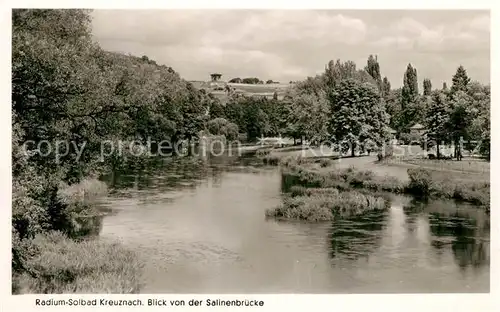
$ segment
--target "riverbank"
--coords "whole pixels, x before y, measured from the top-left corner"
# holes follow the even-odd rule
[[[12,294],[53,293],[136,293],[140,290],[141,264],[137,254],[114,242],[101,241],[96,238],[102,225],[102,217],[105,213],[98,208],[97,199],[108,193],[107,185],[95,179],[86,179],[77,184],[67,185],[61,183],[58,190],[53,196],[37,194],[26,194],[25,190],[30,187],[31,180],[27,179],[23,184],[13,184],[13,229],[12,249],[13,255]],[[45,206],[50,211],[38,211],[37,219],[30,215],[30,206],[23,205],[27,203],[33,206],[42,208],[46,200],[50,200]],[[46,220],[50,220],[54,225],[49,227]],[[49,209],[58,208],[57,214]]]
[[[407,168],[408,181],[406,181],[391,175],[389,169],[385,175],[381,175],[370,170],[358,168],[354,165],[347,168],[337,167],[334,161],[296,158],[282,158],[276,162],[283,168],[282,175],[284,183],[290,186],[297,185],[308,187],[318,187],[322,188],[331,187],[341,190],[364,189],[404,194],[428,198],[434,198],[453,199],[471,203],[484,208],[489,211],[490,201],[490,183],[484,179],[461,179],[457,177],[468,174],[463,172],[447,172],[416,167]]]
[[[90,293],[125,294],[138,293],[142,285],[141,276],[142,264],[135,253],[117,243],[105,242],[96,239],[77,242],[58,232],[41,235],[29,242],[31,255],[24,262],[25,269],[23,273],[13,275],[13,292],[21,294],[62,294],[77,293],[81,294]]]

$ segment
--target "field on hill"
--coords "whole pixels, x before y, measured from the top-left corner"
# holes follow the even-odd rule
[[[288,84],[244,84],[232,83],[228,83],[228,85],[232,88],[238,89],[249,93],[272,93],[276,91],[280,92],[284,92],[292,85]]]

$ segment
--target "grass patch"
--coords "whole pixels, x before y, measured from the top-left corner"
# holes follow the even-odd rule
[[[422,166],[428,169],[431,169],[447,171],[447,170],[460,171],[468,173],[490,173],[490,163],[485,161],[475,160],[465,160],[459,161],[439,160],[417,159],[405,160],[406,163],[416,165]]]
[[[282,205],[266,211],[266,216],[286,219],[290,219],[312,221],[331,221],[340,218],[344,218],[363,214],[369,211],[379,210],[383,210],[387,208],[387,204],[384,198],[360,193],[356,191],[340,192],[336,190],[328,189],[324,189],[324,191],[311,191],[309,195],[303,195],[292,197],[286,197]]]
[[[437,179],[431,175],[430,170],[419,168],[417,169],[408,169],[408,174],[410,178],[410,181],[407,189],[409,193],[420,196],[430,196],[444,198],[449,198],[472,203],[476,205],[489,206],[490,204],[490,182],[455,180],[449,178]]]
[[[476,205],[489,207],[490,203],[490,183],[485,181],[477,181],[454,179],[444,175],[436,175],[427,169],[419,168],[411,168],[407,170],[409,178],[409,182],[405,182],[390,176],[378,176],[369,170],[360,170],[353,167],[342,169],[334,169],[330,171],[320,170],[316,170],[305,165],[290,161],[288,166],[282,170],[282,189],[285,193],[291,191],[293,186],[300,186],[306,188],[334,188],[344,191],[355,188],[358,189],[365,189],[378,192],[404,193],[422,197],[431,197],[451,199],[472,203]],[[308,192],[294,187],[293,192],[296,196],[300,194],[305,194]]]
[[[30,242],[30,250],[31,256],[27,258],[24,264],[25,269],[24,273],[13,277],[14,288],[16,293],[58,294],[69,293],[108,293],[121,294],[138,293],[141,283],[140,279],[142,266],[135,254],[117,244],[108,244],[95,240],[91,240],[79,242],[72,240],[57,232],[38,236]]]

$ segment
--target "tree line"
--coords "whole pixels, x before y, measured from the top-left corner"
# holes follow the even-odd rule
[[[253,84],[264,84],[264,81],[256,77],[251,77],[243,78],[235,77],[237,78],[233,78],[228,81],[230,83]],[[279,82],[277,81],[273,81],[272,79],[268,79],[265,83],[266,84],[279,84]]]
[[[272,136],[278,135],[315,142],[347,142],[343,149],[349,146],[381,146],[390,136],[390,131],[394,130],[401,141],[408,143],[415,140],[422,142],[424,138],[410,134],[410,128],[419,122],[427,129],[425,135],[426,140],[442,144],[454,144],[457,148],[455,155],[457,159],[461,159],[460,140],[480,142],[480,153],[489,159],[490,155],[490,86],[472,80],[468,77],[466,69],[460,64],[453,76],[450,89],[444,81],[441,88],[433,88],[431,80],[425,77],[422,82],[422,93],[419,92],[417,69],[409,63],[403,74],[403,84],[401,88],[393,89],[387,77],[382,78],[380,65],[376,56],[370,55],[364,68],[359,70],[353,61],[330,61],[322,74],[295,83],[286,93],[283,100],[254,98],[231,97],[225,108],[223,117],[234,123],[252,139],[260,135]]]

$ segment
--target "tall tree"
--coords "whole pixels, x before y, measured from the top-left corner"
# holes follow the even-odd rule
[[[411,103],[416,103],[419,94],[418,89],[418,83],[417,70],[410,64],[408,64],[407,68],[404,75],[402,93],[402,106],[403,110]]]
[[[423,95],[426,96],[430,96],[432,91],[432,84],[430,79],[427,78],[423,80]]]
[[[457,160],[461,160],[461,146],[462,140],[468,140],[472,125],[474,113],[474,107],[470,104],[474,101],[468,94],[462,91],[458,91],[452,95],[450,109],[451,109],[450,116],[449,127],[449,131],[452,136],[453,141],[455,146],[455,156]]]
[[[358,70],[355,63],[352,61],[341,62],[339,58],[335,63],[332,59],[325,68],[324,79],[327,87],[332,88],[338,85],[342,80],[349,79],[354,79],[363,82],[367,82],[373,84],[377,86],[377,81],[365,70]]]
[[[382,81],[380,71],[380,65],[379,65],[377,56],[370,55],[367,60],[367,64],[365,67],[365,69],[371,77],[375,80],[377,84],[380,89],[382,88]]]
[[[432,95],[432,101],[426,115],[426,120],[428,131],[428,135],[431,139],[435,141],[437,149],[437,157],[440,158],[440,143],[446,139],[449,120],[449,108],[447,98],[443,92],[439,91],[434,91]]]
[[[382,83],[382,95],[386,100],[389,95],[391,90],[391,86],[390,82],[387,77],[384,77]]]
[[[452,79],[452,83],[451,90],[452,93],[459,91],[467,92],[467,88],[470,81],[470,78],[469,78],[465,69],[461,64],[457,69],[456,73],[455,74]]]

